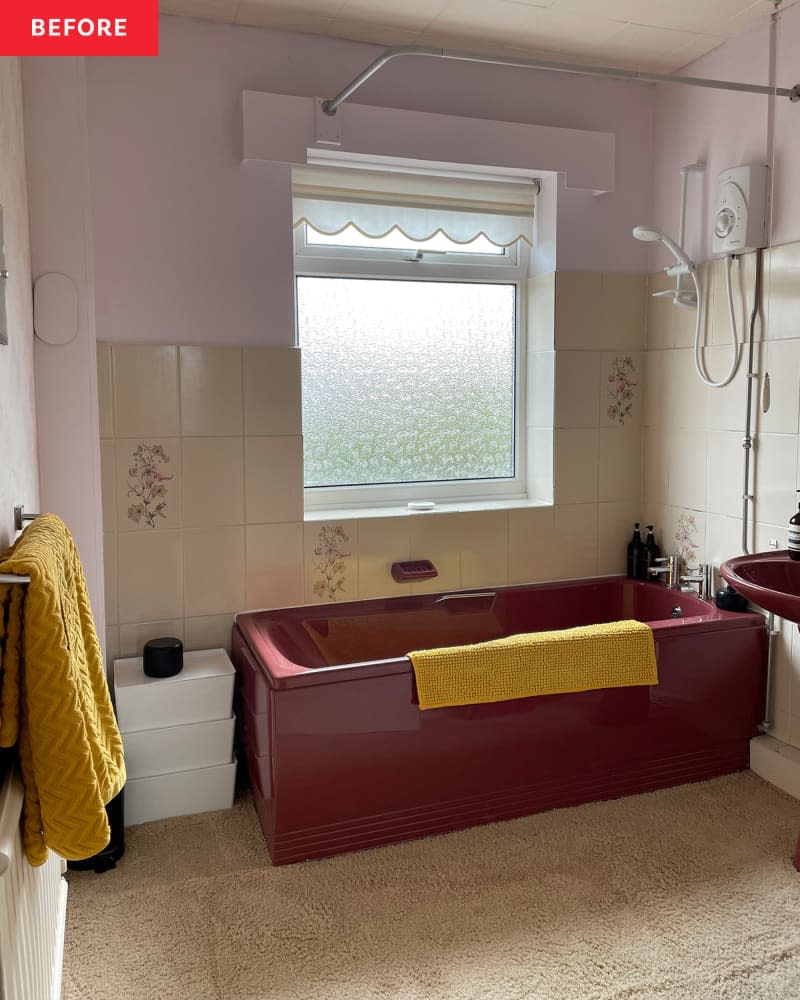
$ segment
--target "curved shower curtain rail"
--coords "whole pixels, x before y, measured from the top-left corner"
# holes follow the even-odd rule
[[[336,114],[338,107],[385,65],[392,60],[404,56],[421,56],[506,66],[646,82],[671,83],[748,93],[786,97],[793,102],[800,102],[800,83],[791,88],[783,88],[702,78],[678,76],[617,68],[492,56],[449,49],[408,46],[388,48],[334,97],[322,102],[322,111],[331,116]]]

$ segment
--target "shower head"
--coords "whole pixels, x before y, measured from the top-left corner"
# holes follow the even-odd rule
[[[693,271],[695,267],[691,259],[680,246],[658,228],[650,226],[638,226],[633,229],[633,236],[638,240],[646,242],[662,242],[670,251],[679,263],[689,271]]]

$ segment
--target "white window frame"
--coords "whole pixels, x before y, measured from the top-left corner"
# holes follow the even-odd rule
[[[402,506],[413,500],[429,500],[438,504],[520,501],[527,499],[526,436],[526,368],[525,291],[528,272],[529,248],[521,241],[505,250],[504,254],[455,254],[427,251],[416,254],[412,251],[309,244],[306,239],[306,227],[303,223],[294,232],[295,286],[298,277],[368,278],[488,283],[513,285],[515,290],[514,427],[514,477],[498,479],[453,480],[416,483],[313,487],[304,487],[305,511],[312,512]],[[295,294],[295,318],[296,340],[299,344],[299,327]]]

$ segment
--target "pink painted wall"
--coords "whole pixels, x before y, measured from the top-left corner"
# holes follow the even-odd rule
[[[658,87],[655,108],[654,203],[653,221],[671,234],[677,233],[680,189],[679,167],[701,159],[707,164],[704,176],[690,178],[689,212],[687,218],[687,249],[698,261],[711,258],[711,221],[718,173],[729,167],[748,162],[767,162],[767,97],[672,86]],[[800,103],[792,104],[785,97],[776,101],[776,145],[773,246],[800,240],[800,189],[796,181],[800,173]],[[765,17],[755,28],[720,47],[688,68],[689,75],[745,81],[761,84],[768,84],[769,6],[764,3]],[[783,11],[780,22],[777,73],[777,85],[790,87],[800,81],[800,4]],[[653,257],[654,267],[671,262],[663,250],[656,250]]]
[[[0,59],[0,204],[3,208],[6,262],[10,274],[6,295],[8,327],[8,345],[0,345],[0,554],[14,538],[13,507],[20,503],[30,511],[37,511],[39,502],[34,397],[34,375],[29,230],[23,125],[22,85],[19,59]]]
[[[270,177],[268,165],[240,166],[238,125],[241,91],[247,89],[308,96],[331,96],[376,55],[375,47],[314,36],[294,35],[167,17],[161,19],[161,53],[158,59],[96,59],[87,62],[88,116],[97,293],[97,329],[100,340],[197,343],[286,344],[292,340],[291,246],[287,236],[284,176]],[[567,270],[646,270],[646,252],[629,237],[630,228],[649,214],[651,175],[652,87],[433,60],[406,60],[390,65],[359,92],[358,103],[617,133],[616,191],[597,197],[582,191],[565,191],[559,204],[558,267]]]

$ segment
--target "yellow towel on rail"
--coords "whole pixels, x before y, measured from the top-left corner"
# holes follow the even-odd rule
[[[82,568],[73,539],[63,522],[53,515],[42,515],[32,522],[0,562],[0,572],[30,576],[30,585],[0,584],[0,746],[18,745],[25,794],[23,810],[23,839],[26,855],[32,866],[44,863],[48,847],[70,861],[89,858],[106,846],[111,835],[104,807],[122,788],[125,778],[122,743],[115,719]]]
[[[653,634],[648,625],[632,620],[545,632],[522,634],[478,644],[412,652],[408,654],[415,672],[420,708],[424,709],[491,702],[541,695],[626,686],[658,684]]]

